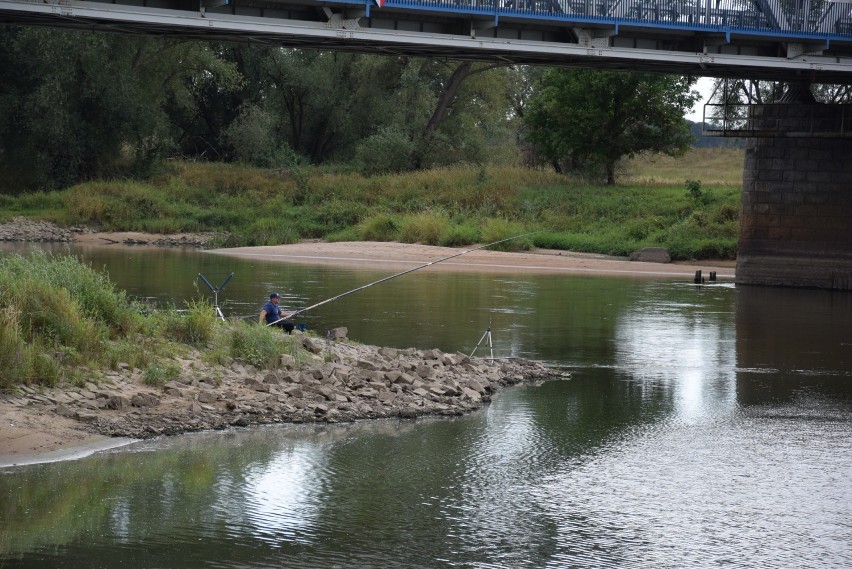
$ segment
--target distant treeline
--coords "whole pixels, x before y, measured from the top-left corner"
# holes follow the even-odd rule
[[[680,153],[690,145],[689,129],[681,117],[693,102],[692,79],[636,73],[536,68],[512,65],[401,56],[381,56],[243,44],[231,44],[0,25],[0,194],[56,189],[91,180],[122,178],[146,179],[158,172],[166,158],[241,163],[290,171],[308,165],[372,175],[455,165],[547,165],[559,171],[581,171],[613,184],[616,161],[641,152]]]

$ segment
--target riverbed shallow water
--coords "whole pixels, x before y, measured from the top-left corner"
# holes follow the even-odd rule
[[[190,435],[144,442],[79,460],[0,469],[0,567],[719,567],[844,567],[852,565],[852,296],[848,293],[692,284],[678,279],[434,272],[423,270],[325,305],[301,320],[315,331],[347,325],[351,337],[364,343],[470,352],[491,325],[495,356],[523,356],[571,370],[572,379],[510,389],[478,413],[454,419],[389,420],[325,426],[281,426]],[[395,272],[235,259],[193,251],[110,248],[74,249],[64,245],[51,248],[80,255],[108,271],[121,289],[152,302],[177,304],[208,291],[195,277],[201,271],[216,285],[232,272],[236,275],[220,295],[226,315],[251,316],[271,289],[280,291],[287,306],[306,306]]]

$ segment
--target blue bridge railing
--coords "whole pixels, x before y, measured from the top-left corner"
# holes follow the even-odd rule
[[[385,6],[389,8],[404,8],[469,14],[496,18],[507,17],[521,19],[552,20],[563,22],[643,25],[713,32],[737,32],[810,40],[852,39],[852,4],[825,0],[550,0],[387,0]]]

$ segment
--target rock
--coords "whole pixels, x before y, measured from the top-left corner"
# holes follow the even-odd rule
[[[288,354],[280,354],[280,363],[281,367],[288,369],[292,369],[296,366],[296,362],[295,357]]]
[[[417,378],[410,374],[406,373],[401,373],[397,380],[394,382],[398,384],[413,386],[418,381]]]
[[[293,385],[288,387],[283,390],[285,394],[291,397],[298,398],[303,398],[303,392],[302,388],[298,385]]]
[[[399,356],[399,350],[383,347],[378,349],[378,353],[384,357],[390,359],[397,359]]]
[[[60,404],[56,406],[55,411],[58,415],[69,418],[74,418],[77,412],[73,410],[64,404]]]
[[[630,254],[629,261],[664,263],[671,263],[671,258],[669,252],[666,248],[656,247],[649,247],[634,252]]]
[[[393,402],[396,398],[395,394],[389,391],[379,391],[377,399],[385,403],[389,403]]]
[[[138,393],[131,398],[130,402],[132,406],[141,408],[144,407],[151,407],[159,405],[160,401],[157,397],[147,393]]]
[[[99,421],[99,417],[97,414],[80,411],[76,413],[75,418],[79,421],[85,423],[96,423]]]
[[[321,341],[305,336],[302,340],[302,344],[305,349],[310,352],[314,354],[320,354],[323,350],[323,344]]]
[[[380,366],[373,362],[365,359],[359,359],[356,363],[356,367],[369,371],[378,371],[381,369]]]
[[[425,365],[418,365],[416,369],[417,375],[424,379],[432,377],[434,374],[434,370],[432,367]]]
[[[328,331],[327,336],[333,340],[342,340],[347,338],[348,334],[348,327],[338,327]]]
[[[245,378],[245,386],[256,391],[263,392],[269,392],[269,385],[264,384],[257,380],[253,378]]]
[[[193,414],[199,414],[203,412],[203,409],[200,404],[194,401],[190,403],[189,408],[189,412]]]
[[[122,396],[114,395],[107,398],[105,406],[109,409],[119,410],[124,409],[130,406],[130,401],[126,398]]]
[[[316,392],[323,396],[327,400],[334,400],[334,391],[326,386],[321,386],[316,389]]]
[[[482,398],[480,393],[469,388],[465,387],[466,388],[462,388],[461,393],[462,396],[472,401],[476,402],[480,402]]]
[[[214,403],[218,400],[217,395],[211,391],[202,390],[198,394],[197,399],[199,403],[208,403],[206,404]]]
[[[184,396],[184,392],[180,389],[169,387],[165,387],[163,392],[167,395],[174,397],[182,397]]]
[[[431,360],[442,360],[443,354],[439,349],[429,350],[424,352],[423,355],[424,359]]]
[[[274,372],[271,372],[266,374],[264,378],[264,383],[271,385],[279,385],[282,383],[282,379]]]

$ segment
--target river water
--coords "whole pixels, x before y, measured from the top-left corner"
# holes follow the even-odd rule
[[[368,422],[327,426],[285,426],[200,434],[143,442],[80,460],[0,469],[0,567],[200,567],[223,568],[314,567],[850,567],[852,557],[852,293],[690,284],[688,280],[554,275],[514,275],[431,272],[423,270],[330,303],[304,316],[309,329],[348,326],[351,337],[365,343],[469,352],[491,324],[495,356],[525,356],[569,369],[572,379],[510,389],[485,409],[463,418]],[[402,269],[369,270],[247,261],[197,252],[120,248],[66,249],[106,269],[122,289],[153,302],[177,304],[207,291],[192,284],[200,271],[216,284],[236,273],[219,298],[227,315],[253,315],[271,289],[282,293],[286,307],[306,306]]]

